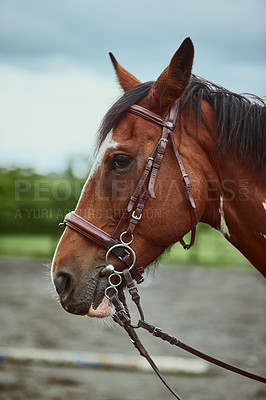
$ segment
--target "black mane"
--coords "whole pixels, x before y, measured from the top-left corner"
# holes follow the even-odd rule
[[[215,115],[217,125],[218,137],[218,144],[221,149],[229,148],[235,154],[239,154],[243,160],[247,159],[252,160],[261,165],[265,162],[266,150],[266,109],[264,101],[257,96],[249,94],[243,95],[234,93],[220,86],[193,75],[191,83],[186,93],[181,102],[180,107],[181,113],[187,103],[188,114],[190,117],[191,111],[196,113],[198,127],[202,120],[206,125],[207,121],[204,118],[201,108],[201,104],[203,100],[207,101],[213,108]]]
[[[208,81],[193,75],[189,86],[180,102],[180,118],[186,108],[187,112],[187,117],[190,118],[192,112],[197,115],[197,124],[199,128],[201,122],[207,123],[201,109],[202,100],[206,101],[213,107],[217,124],[218,136],[218,145],[222,150],[228,146],[234,154],[239,154],[243,160],[249,159],[261,165],[265,162],[266,150],[266,109],[264,101],[260,98],[254,95],[239,95]],[[137,86],[126,92],[123,95],[108,111],[103,120],[99,132],[97,146],[98,149],[109,132],[114,128],[116,124],[123,114],[130,106],[143,100],[148,94],[154,82],[147,82]]]
[[[108,134],[115,126],[126,110],[132,105],[139,102],[145,98],[148,94],[154,82],[147,82],[136,86],[124,93],[111,107],[106,114],[103,120],[99,131],[96,149],[98,149]]]

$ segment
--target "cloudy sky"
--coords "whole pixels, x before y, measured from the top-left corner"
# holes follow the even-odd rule
[[[16,165],[36,168],[39,172],[62,171],[73,157],[87,158],[92,153],[97,128],[104,114],[120,93],[107,52],[112,51],[121,64],[143,81],[156,79],[169,62],[171,57],[185,37],[190,36],[195,44],[195,59],[193,72],[237,92],[250,92],[262,96],[266,95],[266,0],[185,0],[96,0],[0,0],[0,166]]]

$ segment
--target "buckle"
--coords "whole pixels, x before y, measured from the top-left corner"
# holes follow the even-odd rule
[[[152,335],[158,337],[158,336],[162,331],[162,329],[157,327],[154,327],[153,332],[152,330]]]
[[[132,218],[138,221],[142,218],[142,214],[141,213],[138,217],[135,212],[136,211],[133,211],[132,216]]]

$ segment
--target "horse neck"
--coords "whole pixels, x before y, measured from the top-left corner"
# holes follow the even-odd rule
[[[266,206],[265,177],[262,168],[251,166],[250,162],[246,162],[242,160],[228,149],[222,152],[218,149],[217,142],[213,137],[213,132],[204,128],[203,142],[203,146],[208,162],[208,166],[205,170],[207,178],[207,191],[205,211],[200,221],[207,223],[222,233],[226,239],[236,247],[266,278],[265,252],[266,236],[265,216]]]

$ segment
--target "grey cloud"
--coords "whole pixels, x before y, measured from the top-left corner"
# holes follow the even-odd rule
[[[225,0],[221,3],[210,0],[180,2],[176,0],[157,1],[153,0],[136,0],[132,2],[121,0],[103,0],[99,1],[79,0],[0,0],[1,57],[5,62],[16,63],[24,66],[43,65],[53,57],[71,60],[101,72],[110,73],[112,69],[108,67],[107,51],[113,51],[125,66],[131,66],[132,72],[140,75],[157,74],[164,68],[184,37],[191,36],[196,48],[196,60],[195,65],[200,70],[209,69],[209,64],[217,64],[217,71],[222,63],[228,65],[238,62],[256,66],[266,65],[266,32],[265,17],[266,5],[264,0]]]

